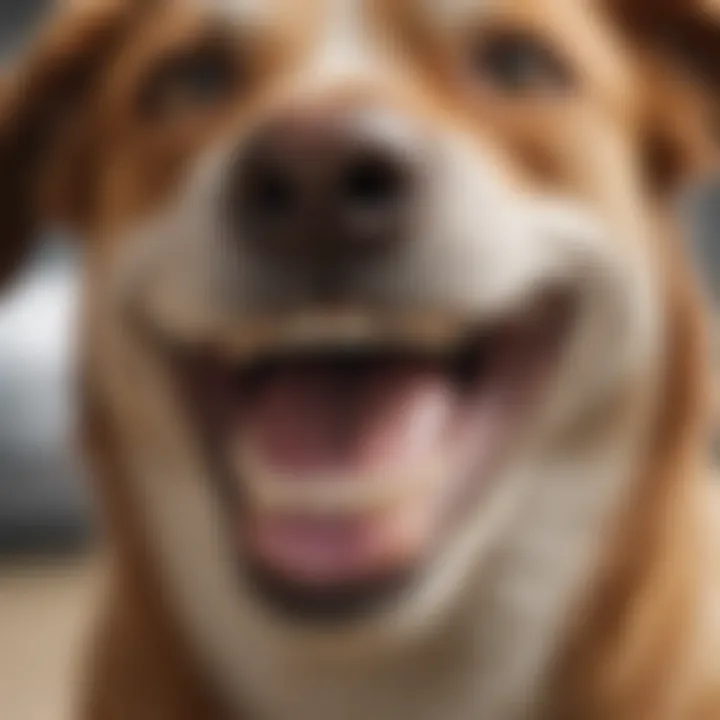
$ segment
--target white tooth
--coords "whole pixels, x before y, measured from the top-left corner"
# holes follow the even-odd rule
[[[287,326],[282,334],[283,342],[322,342],[329,338],[333,339],[339,342],[353,342],[366,339],[374,334],[376,325],[372,318],[366,315],[351,313],[335,315],[306,315],[299,318]]]

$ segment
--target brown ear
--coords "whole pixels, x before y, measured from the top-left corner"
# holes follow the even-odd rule
[[[720,0],[604,0],[613,18],[637,52],[640,62],[645,108],[644,138],[648,163],[653,178],[660,190],[676,187],[679,180],[720,168]]]
[[[59,220],[50,216],[40,197],[52,157],[82,119],[106,64],[126,34],[132,14],[129,0],[98,0],[91,3],[71,3],[59,12],[16,68],[6,72],[0,83],[0,285],[16,269],[37,233],[46,225]]]

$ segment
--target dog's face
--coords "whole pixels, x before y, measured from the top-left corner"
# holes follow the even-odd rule
[[[621,11],[608,0],[217,0],[134,4],[127,0],[85,10],[67,24],[76,39],[52,38],[55,68],[43,81],[48,95],[64,62],[63,82],[82,77],[36,164],[41,200],[87,234],[86,377],[119,443],[128,495],[157,567],[192,634],[211,658],[254,663],[251,637],[280,638],[282,647],[311,627],[315,639],[359,625],[369,646],[376,626],[383,642],[398,642],[469,604],[486,610],[503,604],[528,622],[528,602],[551,631],[592,566],[603,532],[633,487],[662,368],[666,286],[658,226],[671,187],[702,153],[709,83],[716,79],[708,51],[709,21],[698,8]],[[655,47],[669,25],[695,40],[681,58]],[[38,119],[23,109],[5,122],[16,136]],[[677,81],[675,58],[687,61],[692,82]],[[668,112],[666,98],[682,99],[683,111]]]

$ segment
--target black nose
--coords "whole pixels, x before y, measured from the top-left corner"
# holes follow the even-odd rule
[[[399,119],[389,116],[382,118],[367,113],[332,110],[290,113],[271,119],[257,129],[246,142],[233,169],[230,197],[238,239],[255,250],[279,258],[342,258],[357,254],[373,254],[388,251],[411,235],[420,197],[422,168],[411,133],[405,132]]]

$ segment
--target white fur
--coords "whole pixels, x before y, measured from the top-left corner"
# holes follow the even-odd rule
[[[376,34],[371,31],[370,14],[366,0],[325,0],[320,22],[317,27],[313,27],[312,50],[287,76],[279,91],[282,96],[309,97],[331,89],[335,90],[370,83],[377,87],[378,82],[389,83],[396,72],[396,68],[387,60],[386,53],[380,52]]]

